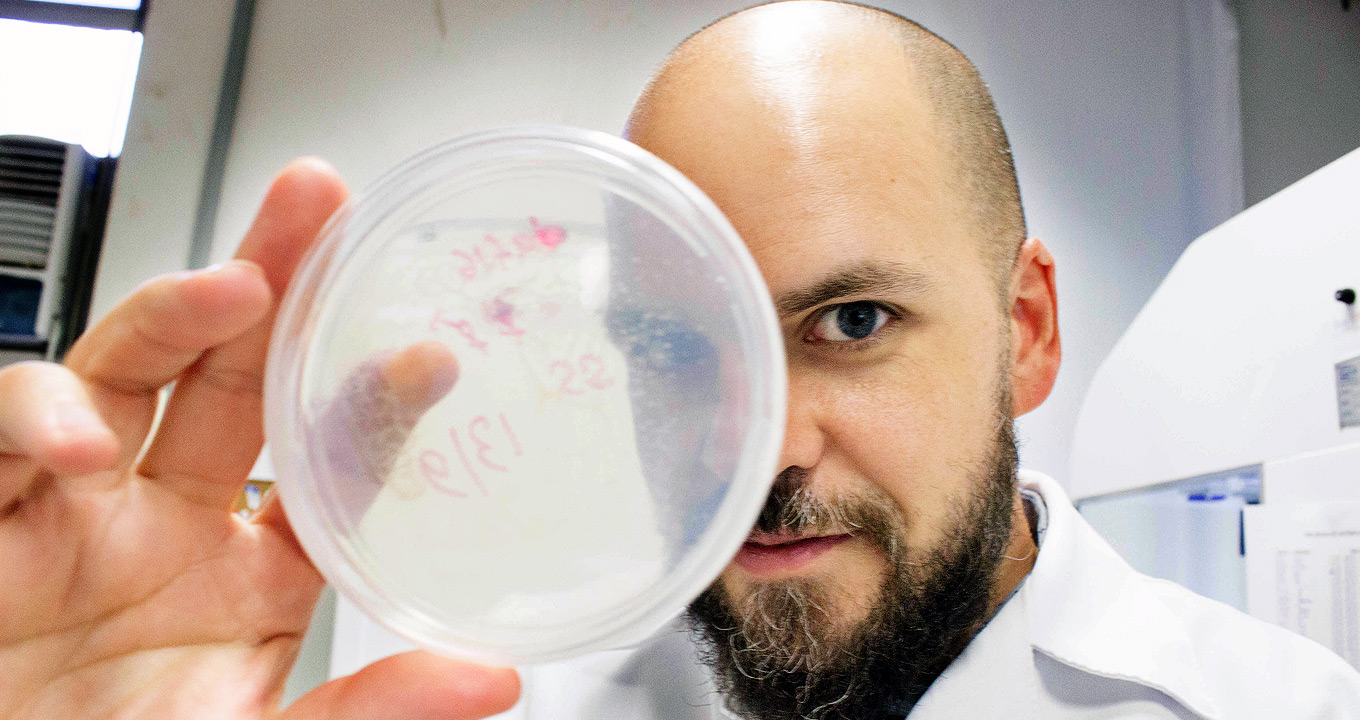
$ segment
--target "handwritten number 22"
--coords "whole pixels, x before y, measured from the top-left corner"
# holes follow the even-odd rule
[[[585,391],[584,386],[595,389],[603,389],[612,385],[613,380],[604,375],[605,368],[603,360],[594,354],[585,354],[580,357],[575,368],[565,360],[557,360],[549,366],[549,372],[556,379],[560,378],[558,390],[567,395],[582,395]],[[582,378],[574,383],[577,378],[577,368]]]

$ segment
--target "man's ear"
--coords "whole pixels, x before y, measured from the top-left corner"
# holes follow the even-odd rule
[[[1010,313],[1012,348],[1012,382],[1013,414],[1016,418],[1038,407],[1050,395],[1061,361],[1061,346],[1059,333],[1054,259],[1040,240],[1030,237],[1021,247],[1010,285]]]

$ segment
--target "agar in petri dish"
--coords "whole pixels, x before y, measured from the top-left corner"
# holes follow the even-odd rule
[[[738,235],[710,200],[681,174],[636,146],[606,134],[557,126],[523,126],[481,132],[437,146],[391,171],[337,213],[306,257],[285,296],[271,343],[266,386],[266,428],[284,506],[302,544],[327,579],[370,616],[419,645],[450,656],[503,664],[542,662],[638,641],[675,616],[718,575],[745,538],[767,495],[782,438],[786,380],[781,336],[767,289]],[[430,357],[457,357],[457,382],[430,406],[409,413],[383,389],[382,363],[409,347],[438,348]]]

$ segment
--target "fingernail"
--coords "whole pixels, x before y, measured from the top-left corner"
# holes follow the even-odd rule
[[[256,264],[249,261],[238,259],[233,259],[228,261],[207,266],[197,272],[201,275],[207,275],[221,272],[225,270],[234,269],[240,271],[244,271],[259,275],[263,275],[262,269]]]
[[[73,402],[58,404],[52,412],[55,426],[61,431],[67,434],[82,435],[106,432],[105,425],[96,413],[85,405]]]

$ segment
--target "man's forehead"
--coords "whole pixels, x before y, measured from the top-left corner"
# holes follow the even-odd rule
[[[886,152],[914,139],[935,140],[931,106],[921,78],[897,37],[880,23],[868,21],[863,8],[847,16],[847,6],[815,2],[793,2],[755,8],[721,22],[683,44],[657,74],[636,105],[627,130],[630,139],[679,165],[700,154],[751,155],[790,164],[798,160],[832,160],[860,155],[866,142]],[[926,148],[938,146],[938,142],[924,142]]]
[[[869,264],[887,267],[904,261],[926,269],[946,255],[957,261],[960,252],[977,252],[967,237],[947,147],[937,127],[929,91],[900,37],[870,9],[833,3],[793,2],[758,7],[721,21],[688,41],[668,61],[640,99],[628,126],[629,138],[676,167],[713,198],[746,241],[775,295],[820,283],[834,269]]]
[[[710,195],[751,243],[764,243],[760,229],[792,221],[820,235],[859,230],[811,225],[837,224],[837,215],[913,211],[913,207],[937,207],[945,203],[946,160],[927,95],[900,42],[880,25],[862,17],[868,10],[812,1],[760,7],[728,19],[690,40],[662,70],[640,100],[628,128],[630,139],[677,167]]]

